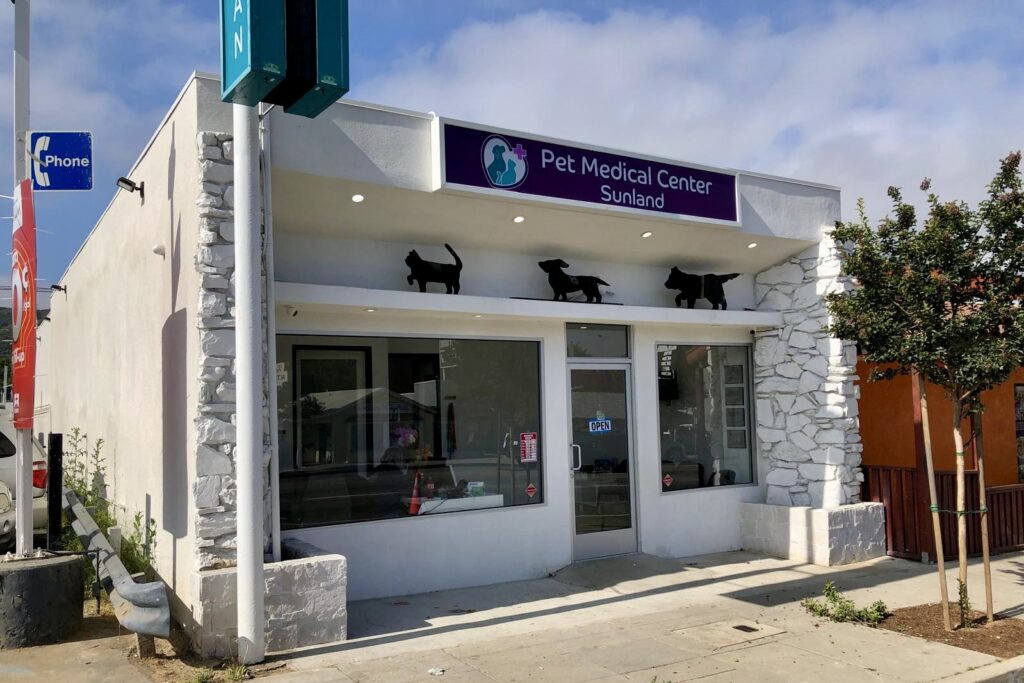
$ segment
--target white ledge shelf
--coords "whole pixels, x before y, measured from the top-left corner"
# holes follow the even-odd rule
[[[285,282],[277,281],[275,285],[276,305],[288,305],[335,314],[372,308],[381,312],[393,312],[428,317],[476,316],[533,319],[554,319],[566,321],[626,324],[663,324],[763,329],[780,327],[783,321],[781,313],[768,311],[718,310],[566,302],[397,291],[340,286]]]

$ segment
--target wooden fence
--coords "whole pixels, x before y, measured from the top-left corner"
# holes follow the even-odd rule
[[[862,490],[862,500],[872,502],[882,502],[885,508],[887,551],[889,555],[919,561],[923,552],[933,556],[933,535],[927,490],[918,479],[918,472],[915,468],[864,466],[865,479]],[[986,487],[990,551],[994,554],[1024,548],[1024,484]],[[955,472],[936,471],[936,491],[940,510],[956,510]],[[944,553],[948,559],[958,554],[956,516],[953,512],[941,512],[940,517]],[[981,554],[981,520],[979,514],[969,514],[967,528],[968,554],[975,555]],[[977,471],[966,472],[967,510],[979,509]]]

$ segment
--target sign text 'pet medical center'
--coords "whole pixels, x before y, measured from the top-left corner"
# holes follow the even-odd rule
[[[443,141],[443,179],[444,184],[503,191],[569,201],[731,222],[737,222],[736,177],[730,174],[598,150],[564,145],[549,141],[490,131],[442,122],[440,134]]]

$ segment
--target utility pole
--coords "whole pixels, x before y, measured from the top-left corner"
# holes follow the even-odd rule
[[[30,36],[30,0],[15,0],[15,18],[13,99],[14,107],[14,143],[13,147],[14,165],[14,186],[28,177],[26,148],[29,131],[29,58]],[[16,554],[25,555],[31,553],[33,524],[32,513],[32,466],[33,458],[31,429],[18,429],[17,433],[16,456],[16,510],[15,514]],[[36,315],[33,309],[29,314]]]
[[[243,664],[263,662],[265,650],[263,508],[263,445],[261,255],[258,152],[258,116],[256,107],[235,103],[233,109],[235,211],[236,375],[237,567],[238,661]]]

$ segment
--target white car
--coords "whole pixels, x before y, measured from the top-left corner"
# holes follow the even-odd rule
[[[13,549],[15,542],[15,512],[10,491],[6,484],[0,483],[0,552],[4,552],[8,549]]]
[[[33,512],[33,534],[45,534],[47,527],[47,499],[46,495],[47,473],[47,462],[45,453],[34,437],[33,440],[32,502]],[[12,511],[17,494],[15,446],[9,437],[0,430],[0,484],[4,484],[4,490],[0,490],[12,498]],[[5,550],[2,513],[0,513],[0,550]],[[12,531],[14,523],[12,519],[11,525]]]

